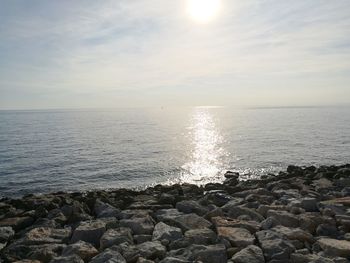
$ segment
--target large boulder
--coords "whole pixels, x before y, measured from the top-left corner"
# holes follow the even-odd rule
[[[132,233],[131,229],[123,227],[120,228],[112,229],[107,230],[103,235],[100,240],[100,248],[103,249],[126,242],[130,244],[133,244],[133,240]]]
[[[22,243],[28,245],[33,245],[48,244],[53,243],[51,244],[63,243],[68,242],[69,239],[71,234],[71,228],[57,229],[46,227],[37,227],[39,228],[34,228],[25,234],[24,239],[23,237]]]
[[[235,263],[264,263],[265,261],[264,257],[263,252],[260,248],[254,245],[251,245],[247,247],[238,252],[232,257],[232,261]]]
[[[71,243],[74,243],[80,240],[91,243],[92,244],[96,247],[99,247],[100,243],[100,239],[106,230],[106,223],[100,220],[97,220],[93,221],[87,221],[81,222],[79,226],[74,230],[71,240]]]
[[[120,220],[119,222],[121,227],[127,227],[131,229],[133,233],[133,234],[138,235],[146,234],[149,235],[153,233],[154,228],[154,224],[152,218],[148,216],[144,217],[134,218]]]
[[[98,250],[92,245],[89,243],[80,240],[80,241],[77,242],[73,244],[68,245],[63,251],[62,254],[62,256],[69,257],[67,256],[77,255],[86,262],[98,254]]]
[[[218,227],[217,229],[218,237],[220,238],[224,238],[230,242],[232,246],[241,247],[246,247],[246,246],[254,244],[255,238],[249,231],[243,228],[223,227]]]
[[[211,218],[212,223],[217,227],[227,227],[244,228],[253,233],[257,232],[260,228],[260,223],[259,223],[255,221],[246,221],[244,220],[234,219],[226,217],[215,217]]]
[[[84,261],[77,255],[71,255],[67,256],[62,256],[53,258],[50,262],[51,263],[84,263]]]
[[[203,229],[192,229],[185,232],[185,237],[189,242],[191,244],[200,244],[205,245],[214,244],[217,238],[215,232],[210,229],[206,228],[201,228]]]
[[[94,212],[98,218],[111,217],[118,217],[120,210],[107,203],[102,202],[101,200],[97,199],[94,206]]]
[[[180,202],[179,201],[176,205],[176,208],[181,212],[188,214],[191,213],[195,213],[201,216],[202,216],[208,212],[208,210],[207,208],[202,206],[198,203],[196,201],[190,200],[185,200]]]
[[[160,241],[165,239],[171,242],[182,238],[183,236],[181,229],[176,227],[170,226],[162,222],[156,224],[155,228],[154,228],[152,240],[156,241],[156,240]]]
[[[0,220],[0,227],[11,227],[16,231],[18,231],[31,225],[34,223],[34,219],[32,217],[28,216],[24,216],[22,217],[17,217],[7,218]]]
[[[121,255],[117,248],[113,247],[105,250],[101,253],[94,257],[92,259],[89,263],[126,263],[126,262],[125,258]]]
[[[227,210],[228,217],[237,218],[241,216],[247,216],[252,220],[259,222],[263,221],[264,219],[265,218],[254,210],[246,207],[234,206],[228,208],[224,208],[226,205],[223,207],[224,211]]]
[[[286,211],[269,210],[267,213],[267,217],[274,217],[280,225],[282,225],[288,227],[299,227],[299,221],[298,217]]]
[[[317,243],[326,254],[332,256],[346,257],[350,257],[350,241],[333,239],[329,238],[322,238],[317,241]]]
[[[313,243],[315,242],[314,238],[310,233],[303,230],[299,228],[290,228],[279,225],[271,229],[271,230],[276,232],[282,235],[284,235],[287,239],[292,240],[297,240],[301,242],[306,242]]]
[[[256,233],[256,236],[260,245],[263,251],[265,259],[268,260],[274,260],[287,261],[289,258],[291,253],[295,252],[295,248],[289,240],[285,239],[282,235],[270,230],[264,230]]]
[[[11,226],[7,226],[5,227],[0,227],[0,243],[5,243],[11,239],[14,235],[15,233]]]
[[[202,217],[198,216],[197,214],[191,213],[192,214],[187,214],[178,216],[173,218],[170,220],[168,220],[170,224],[174,225],[181,228],[184,232],[185,231],[192,229],[207,228],[211,227],[212,224],[208,221]]]

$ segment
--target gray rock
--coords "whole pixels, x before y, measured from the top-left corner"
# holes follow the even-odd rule
[[[100,239],[106,230],[106,225],[103,221],[97,220],[93,221],[85,221],[80,223],[78,227],[74,230],[71,240],[71,243],[74,243],[80,240],[91,243],[92,244],[97,248],[100,244]]]
[[[8,226],[13,228],[16,231],[18,231],[29,226],[33,224],[34,220],[32,217],[26,216],[24,217],[17,217],[7,218],[0,220],[0,227],[4,227]]]
[[[69,255],[71,256],[66,256],[56,257],[51,260],[50,263],[84,263],[84,262],[79,256],[75,255]]]
[[[332,256],[346,257],[350,257],[350,241],[333,239],[329,238],[322,238],[317,241],[317,243],[325,253],[326,254]]]
[[[165,256],[166,252],[166,248],[158,241],[148,241],[150,242],[145,242],[136,246],[139,252],[141,257],[143,257],[147,259],[163,259]]]
[[[170,242],[174,241],[178,239],[181,239],[183,236],[182,232],[180,228],[170,226],[162,222],[161,222],[157,224],[156,225],[153,232],[153,236],[152,240],[156,241],[156,240],[160,241],[165,239],[169,241]]]
[[[195,201],[190,200],[187,200],[179,202],[176,205],[176,207],[179,211],[187,214],[191,213],[195,213],[201,216],[202,216],[208,212],[208,209],[202,206],[198,203]]]
[[[243,228],[222,227],[218,227],[217,229],[218,237],[227,239],[231,244],[232,246],[241,247],[245,247],[249,245],[253,245],[255,240],[255,237],[247,230]]]
[[[267,230],[273,228],[273,227],[278,225],[280,223],[273,217],[269,217],[267,218],[263,221],[261,223],[261,229],[263,230]]]
[[[269,230],[264,230],[256,233],[256,236],[263,251],[265,259],[268,260],[286,260],[289,258],[290,254],[294,252],[295,251],[295,247],[291,244],[291,242],[287,240],[281,235],[273,231]]]
[[[103,250],[114,245],[118,245],[125,242],[132,244],[133,244],[133,239],[131,229],[122,227],[120,228],[107,230],[103,235],[100,240],[100,248]]]
[[[117,251],[117,248],[113,247],[105,250],[104,251],[93,258],[92,259],[89,263],[126,263],[126,261],[124,257]]]
[[[188,239],[189,243],[192,244],[196,244],[207,245],[214,244],[217,238],[216,234],[210,229],[205,228],[201,229],[195,229],[189,230],[185,232],[185,238]]]
[[[247,221],[225,217],[213,217],[211,220],[216,227],[227,227],[244,228],[253,233],[258,232],[256,231],[260,230],[260,223],[259,223],[255,221]]]
[[[219,263],[225,263],[227,262],[227,258],[226,249],[224,245],[208,245],[210,246],[205,246],[204,249],[195,250],[193,253],[193,258],[198,261],[200,262],[207,263],[214,263],[212,262]]]
[[[191,261],[186,260],[173,257],[167,257],[165,258],[158,263],[191,263]]]
[[[292,240],[297,240],[302,242],[306,242],[313,243],[315,242],[314,238],[310,233],[303,230],[299,228],[290,228],[282,226],[277,226],[271,229],[271,230],[280,234],[286,237],[287,239]]]
[[[176,209],[161,209],[157,211],[156,211],[155,215],[158,221],[161,221],[166,223],[168,222],[172,222],[174,218],[185,214],[181,212]]]
[[[317,227],[316,232],[316,234],[319,236],[324,236],[333,237],[335,238],[339,236],[339,233],[337,227],[335,225],[325,224],[321,224]]]
[[[236,218],[243,215],[245,216],[249,216],[250,219],[255,221],[260,222],[264,220],[264,217],[252,209],[244,207],[234,206],[233,206],[228,209],[226,209],[229,217]],[[224,212],[225,210],[225,208],[226,204],[223,208]]]
[[[4,242],[5,243],[11,239],[14,235],[15,233],[13,229],[11,228],[13,227],[8,226],[6,227],[0,227],[0,243]]]
[[[199,216],[197,214],[191,213],[192,214],[187,214],[178,216],[168,221],[171,223],[171,224],[181,228],[184,231],[190,230],[191,229],[208,228],[212,225],[210,222]]]
[[[121,226],[130,228],[135,235],[147,234],[149,235],[153,233],[154,225],[152,218],[148,216],[139,218],[124,219],[119,221],[120,225]]]
[[[94,206],[94,213],[96,214],[97,218],[112,217],[118,217],[120,210],[116,208],[109,204],[105,203],[98,199],[97,199]]]
[[[264,257],[263,252],[260,248],[254,245],[251,245],[247,247],[238,252],[232,257],[232,261],[235,263],[264,263],[265,261]]]
[[[133,236],[134,240],[134,241],[136,244],[140,244],[145,242],[152,241],[152,235],[135,235]]]
[[[285,211],[281,211],[269,210],[267,213],[267,217],[274,217],[280,225],[282,225],[288,227],[298,227],[299,225],[299,221],[298,217],[290,213]]]
[[[92,245],[91,244],[84,241],[79,241],[77,242],[69,245],[63,250],[62,255],[63,256],[67,257],[68,256],[77,255],[86,262],[98,254],[98,250]]]
[[[68,241],[70,237],[71,233],[71,228],[60,229],[56,229],[47,227],[37,227],[39,228],[34,228],[25,234],[24,238],[20,240],[21,243],[27,245],[31,245],[50,244],[64,243]]]

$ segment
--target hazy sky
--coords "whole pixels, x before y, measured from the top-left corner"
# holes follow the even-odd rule
[[[211,21],[200,23],[189,17],[186,0],[119,0],[109,1],[83,0],[79,1],[15,0],[0,0],[0,109],[119,107],[183,105],[223,105],[254,106],[329,105],[350,103],[350,0],[222,0],[221,9]]]

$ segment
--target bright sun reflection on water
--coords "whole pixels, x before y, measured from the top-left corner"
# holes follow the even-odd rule
[[[182,175],[181,181],[191,183],[198,183],[202,184],[205,183],[222,181],[222,174],[225,170],[225,164],[224,160],[227,154],[222,147],[223,142],[223,138],[220,131],[217,127],[213,116],[209,108],[198,107],[194,109],[190,125],[188,135],[190,137],[192,149],[189,162],[188,162],[181,167],[184,171]]]

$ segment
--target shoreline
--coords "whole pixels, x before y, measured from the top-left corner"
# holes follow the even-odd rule
[[[68,193],[63,192],[35,195],[31,194],[18,198],[0,198],[0,262],[66,262],[131,262],[144,263],[159,262],[163,263],[194,262],[212,263],[231,262],[349,262],[350,256],[350,164],[337,166],[303,167],[291,166],[276,176],[264,176],[260,179],[239,181],[239,173],[227,172],[223,183],[210,183],[203,186],[188,184],[158,185],[138,191],[127,189],[100,190]],[[19,261],[26,259],[32,261]]]

